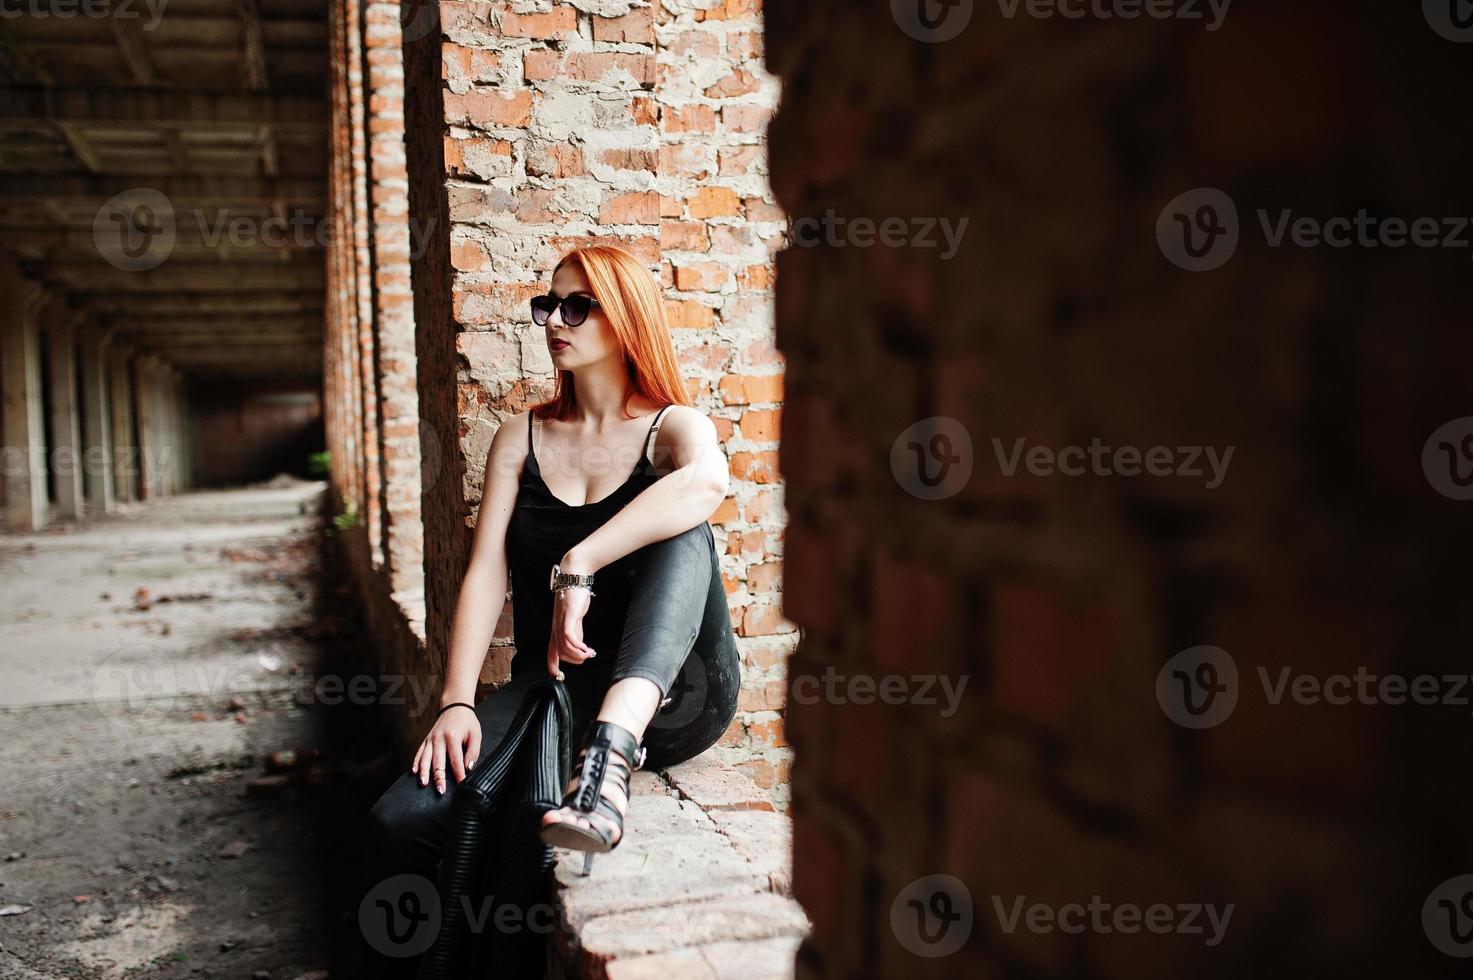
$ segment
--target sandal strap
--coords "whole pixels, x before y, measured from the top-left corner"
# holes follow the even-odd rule
[[[612,811],[617,819],[617,811],[602,798],[603,782],[611,773],[628,800],[631,768],[624,760],[643,759],[637,740],[631,732],[612,722],[596,721],[589,728],[580,757],[580,764],[576,787],[565,797],[572,796],[572,805],[581,812],[588,813],[595,812],[600,804]],[[622,758],[611,758],[611,751],[619,754]]]

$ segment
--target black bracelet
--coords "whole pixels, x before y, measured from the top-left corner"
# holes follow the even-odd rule
[[[473,711],[475,710],[473,705],[463,702],[453,702],[442,707],[437,714],[437,718],[452,707],[461,706],[469,708]]]

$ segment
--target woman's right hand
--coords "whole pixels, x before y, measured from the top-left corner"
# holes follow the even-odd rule
[[[481,746],[482,733],[479,718],[472,709],[459,705],[441,714],[421,744],[410,770],[417,774],[422,787],[428,785],[432,777],[438,793],[443,794],[446,789],[447,759],[449,770],[454,772],[457,783],[463,781],[467,773],[473,769]]]

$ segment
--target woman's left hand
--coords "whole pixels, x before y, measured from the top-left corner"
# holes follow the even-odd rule
[[[583,619],[591,604],[591,589],[579,586],[559,589],[555,594],[547,662],[549,675],[563,680],[560,664],[563,660],[573,663],[581,663],[595,656],[596,652],[583,641]]]

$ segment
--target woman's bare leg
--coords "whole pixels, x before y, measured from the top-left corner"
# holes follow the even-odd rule
[[[654,715],[660,701],[660,692],[653,682],[641,677],[633,677],[614,682],[595,720],[611,722],[629,730],[638,740],[642,740],[646,727]],[[570,820],[586,828],[593,829],[593,817],[603,823],[601,815],[584,814],[570,807],[564,807],[544,813],[543,826],[566,820]],[[611,780],[604,783],[603,794],[622,815],[626,812],[628,800],[618,786]],[[615,841],[622,835],[620,830],[609,827]],[[625,764],[633,768],[631,760],[623,759]],[[617,752],[610,752],[616,758],[624,758]]]
[[[641,741],[665,694],[676,679],[699,634],[705,614],[713,572],[714,546],[709,525],[704,524],[640,550],[640,562],[634,574],[618,659],[596,720],[610,722],[626,729]],[[590,829],[609,822],[599,814],[585,814],[572,807],[563,807],[544,813],[543,826],[570,820]],[[612,779],[604,782],[603,795],[623,815],[628,801]],[[621,831],[606,826],[618,841]],[[633,770],[632,760],[623,759],[624,764]]]

